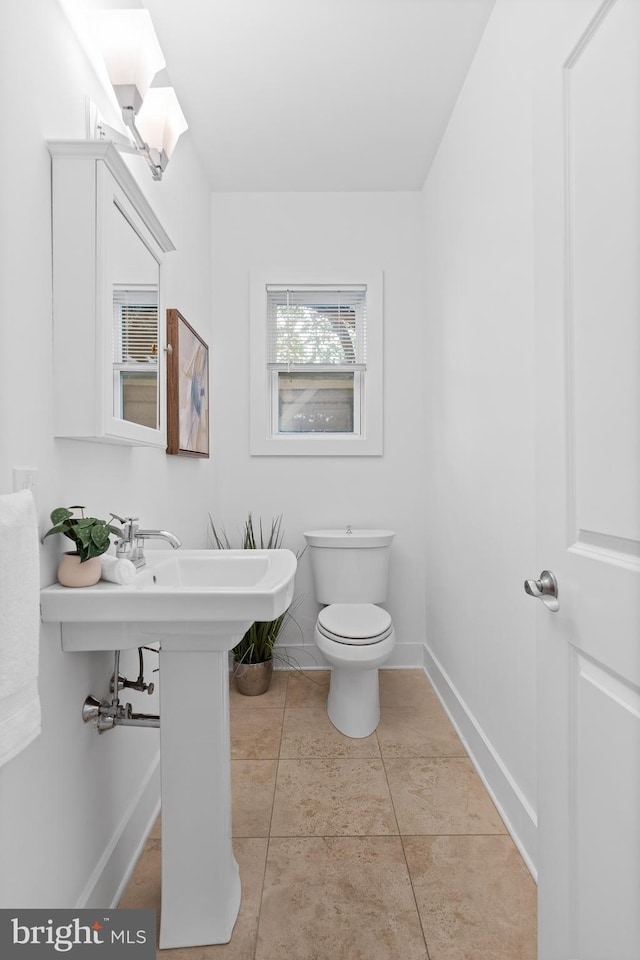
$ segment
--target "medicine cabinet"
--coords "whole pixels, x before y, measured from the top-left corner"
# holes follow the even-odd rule
[[[166,446],[166,384],[165,329],[162,306],[162,255],[175,248],[115,147],[109,141],[51,141],[48,145],[53,165],[52,191],[53,215],[54,432],[56,436],[120,444]]]

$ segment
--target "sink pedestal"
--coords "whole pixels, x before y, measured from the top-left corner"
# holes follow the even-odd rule
[[[239,908],[241,893],[239,871],[232,850],[232,834],[228,651],[245,633],[242,629],[236,636],[228,638],[227,651],[188,650],[190,637],[163,637],[161,643],[160,672],[162,833],[162,892],[160,948],[186,947],[229,942]]]
[[[42,621],[61,623],[62,649],[68,652],[128,650],[156,642],[160,642],[160,719],[162,818],[162,891],[160,948],[180,948],[229,942],[241,899],[240,877],[232,846],[228,654],[254,621],[273,621],[286,611],[293,599],[296,558],[289,550],[150,550],[146,565],[131,584],[123,585],[102,581],[93,586],[74,590],[55,584],[40,590]]]

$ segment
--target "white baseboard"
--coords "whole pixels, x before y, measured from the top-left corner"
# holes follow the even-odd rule
[[[274,649],[274,669],[279,670],[294,670],[299,669],[307,671],[320,670],[328,670],[329,666],[316,644],[300,645],[277,645]]]
[[[160,808],[160,756],[158,752],[140,786],[86,885],[76,904],[76,908],[115,908],[129,881],[144,846],[157,818]]]
[[[477,771],[498,809],[533,878],[537,880],[537,815],[511,775],[495,749],[484,733],[441,665],[426,645],[424,645],[424,669],[462,741]]]

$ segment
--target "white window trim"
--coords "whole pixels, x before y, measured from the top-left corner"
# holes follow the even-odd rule
[[[250,455],[255,456],[377,456],[383,455],[383,272],[379,269],[345,271],[343,267],[337,272],[312,269],[306,271],[283,269],[261,269],[250,270]],[[324,285],[367,284],[367,363],[362,392],[361,431],[360,435],[316,434],[278,435],[272,434],[272,372],[267,367],[266,286],[278,284],[285,285],[320,284]]]

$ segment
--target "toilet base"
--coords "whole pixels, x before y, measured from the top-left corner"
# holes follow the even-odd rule
[[[334,727],[345,736],[358,739],[367,737],[374,732],[378,725],[380,718],[379,687],[378,669],[363,669],[355,670],[333,666],[331,673],[330,686],[327,704],[327,714]]]
[[[396,643],[394,630],[377,643],[360,645],[340,643],[322,634],[316,625],[315,636],[316,644],[331,667],[331,676],[327,707],[328,716],[335,728],[350,738],[359,739],[369,736],[377,728],[380,717],[379,684],[378,669],[389,660]]]

